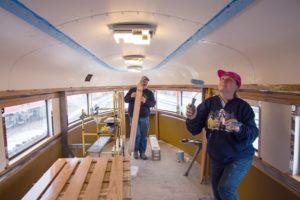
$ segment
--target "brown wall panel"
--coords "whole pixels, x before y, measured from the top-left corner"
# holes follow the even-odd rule
[[[25,163],[24,165],[19,168],[11,175],[0,183],[0,198],[4,200],[16,200],[21,199],[32,186],[55,161],[60,157],[62,157],[62,153],[61,149],[62,149],[60,138],[56,139],[53,143],[45,148],[37,155],[32,158],[30,158],[30,162]]]
[[[160,139],[181,149],[190,155],[193,155],[196,150],[196,146],[195,145],[187,144],[183,144],[182,145],[181,140],[185,138],[196,139],[200,139],[200,135],[194,136],[188,132],[185,125],[185,121],[182,119],[176,117],[170,116],[164,114],[160,114],[159,117],[159,133]],[[199,163],[200,160],[200,153],[197,159]]]
[[[273,179],[255,167],[253,165],[252,167],[246,176],[241,183],[241,184],[238,189],[239,197],[242,200],[284,200],[282,199],[291,200],[299,200],[300,198],[299,196],[289,190],[281,184],[277,182]]]

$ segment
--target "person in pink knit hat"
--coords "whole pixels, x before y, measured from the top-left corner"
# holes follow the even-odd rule
[[[207,151],[211,159],[212,166],[211,171],[211,177],[213,193],[216,200],[238,200],[237,188],[243,178],[247,173],[251,166],[254,153],[255,152],[252,144],[258,135],[258,130],[254,121],[255,116],[251,107],[248,103],[237,96],[237,92],[242,83],[240,75],[234,72],[219,69],[217,73],[219,80],[218,88],[219,94],[215,96],[210,97],[195,108],[192,104],[187,105],[186,117],[186,127],[193,135],[201,133],[202,129],[205,128],[207,135]]]

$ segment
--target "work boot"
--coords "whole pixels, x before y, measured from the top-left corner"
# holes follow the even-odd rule
[[[138,152],[134,152],[134,158],[137,159],[138,159],[139,155],[138,157]]]
[[[147,155],[146,157],[145,153],[141,153],[140,156],[141,159],[143,160],[147,160]]]

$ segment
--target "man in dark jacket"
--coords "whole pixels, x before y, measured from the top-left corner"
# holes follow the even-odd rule
[[[150,107],[154,107],[156,102],[155,101],[154,95],[152,91],[148,89],[147,90],[149,79],[149,78],[145,76],[142,76],[141,81],[143,85],[143,92],[141,100],[141,104],[138,123],[136,137],[134,151],[134,158],[138,160],[138,153],[140,153],[140,158],[144,160],[148,159],[145,153],[147,145],[147,137],[149,126]],[[125,96],[124,99],[125,103],[129,103],[128,110],[130,121],[132,121],[133,112],[136,93],[136,86],[135,88],[131,88]]]
[[[212,162],[212,185],[214,196],[216,200],[237,200],[238,196],[236,190],[239,184],[242,179],[250,169],[254,153],[254,149],[252,144],[258,135],[258,130],[256,126],[254,118],[255,116],[251,106],[243,100],[237,97],[236,93],[241,85],[241,78],[237,73],[223,70],[219,70],[218,75],[220,79],[218,87],[219,95],[208,98],[195,109],[190,103],[187,107],[187,116],[186,125],[188,130],[193,134],[197,134],[201,132],[203,127],[206,129],[207,137],[207,150]]]

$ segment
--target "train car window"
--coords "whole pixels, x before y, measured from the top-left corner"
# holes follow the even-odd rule
[[[47,107],[47,112],[48,116],[47,117],[49,130],[48,130],[50,135],[54,135],[54,129],[53,114],[53,106],[52,99],[48,99],[47,101],[46,99]]]
[[[177,91],[163,90],[157,90],[157,109],[162,110],[174,112],[177,112],[177,104],[178,106],[177,97]]]
[[[92,93],[91,96],[91,113],[95,114],[96,113],[101,113],[106,112],[113,109],[113,98],[114,92],[98,92],[96,93]]]
[[[259,132],[260,132],[260,107],[258,106],[251,106],[254,112],[255,116],[255,121],[256,125],[259,130]],[[255,141],[253,143],[253,147],[255,148],[256,154],[259,158],[259,143],[260,133],[259,134]]]
[[[250,105],[253,110],[253,111],[255,115],[255,122],[257,127],[259,131],[258,136],[254,142],[253,141],[253,146],[255,150],[255,156],[259,157],[259,158],[261,157],[260,152],[260,143],[261,127],[261,102],[256,100],[245,99]]]
[[[81,94],[77,95],[67,96],[67,100],[68,116],[68,122],[69,124],[78,120],[79,120],[82,114],[82,109],[86,115],[87,113],[88,115],[87,108],[88,107],[87,100],[87,94]]]
[[[126,112],[128,110],[128,106],[129,104],[128,103],[124,103],[125,108]],[[125,96],[128,92],[130,90],[124,90],[124,98]]]
[[[300,157],[299,153],[300,149],[299,147],[300,145],[300,113],[297,113],[297,108],[296,106],[292,106],[291,128],[290,147],[290,172],[293,176],[298,175],[300,174],[300,165],[299,167]]]
[[[186,116],[185,114],[186,112],[186,106],[190,103],[191,103],[193,98],[197,99],[196,100],[194,105],[197,107],[202,101],[202,93],[200,92],[196,92],[182,91],[182,96],[181,100],[182,98],[181,109],[181,115]]]
[[[5,123],[4,127],[6,135],[6,143],[7,153],[8,159],[11,159],[22,152],[38,142],[45,138],[49,135],[49,130],[47,114],[47,110],[46,101],[39,101],[35,102],[29,103],[14,106],[6,107],[3,115]]]

